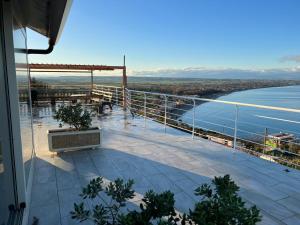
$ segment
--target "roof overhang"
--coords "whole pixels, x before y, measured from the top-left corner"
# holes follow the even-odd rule
[[[48,38],[49,38],[49,44],[54,45],[58,40],[61,34],[63,29],[71,7],[73,0],[14,0],[14,8],[22,12],[17,14],[21,15],[18,22],[21,22],[24,27],[27,27],[35,31]]]

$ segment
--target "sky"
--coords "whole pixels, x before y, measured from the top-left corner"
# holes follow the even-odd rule
[[[30,56],[30,62],[121,65],[125,53],[127,67],[131,74],[143,75],[164,73],[175,74],[191,71],[204,73],[218,71],[254,71],[265,72],[284,71],[300,73],[300,0],[147,0],[74,0],[68,19],[61,37],[51,54],[46,56]],[[28,48],[47,48],[47,39],[29,30],[28,35]]]

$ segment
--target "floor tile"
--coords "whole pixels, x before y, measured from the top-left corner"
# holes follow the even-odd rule
[[[241,188],[240,194],[247,203],[251,205],[255,204],[261,209],[264,216],[260,225],[268,225],[297,224],[299,220],[300,182],[300,172],[292,169],[289,174],[284,171],[286,167],[260,159],[242,152],[235,152],[230,148],[196,137],[193,141],[190,135],[172,128],[168,128],[165,134],[163,125],[147,120],[145,128],[143,118],[127,116],[121,111],[114,111],[111,115],[93,119],[94,124],[103,128],[103,146],[94,150],[82,150],[55,154],[48,151],[47,129],[57,127],[57,123],[48,119],[42,119],[46,123],[35,128],[37,137],[37,154],[30,212],[30,220],[34,216],[40,217],[41,225],[54,224],[61,225],[76,224],[70,217],[70,212],[73,208],[73,203],[83,201],[79,195],[82,187],[95,177],[103,176],[106,185],[118,178],[126,180],[130,178],[135,180],[134,188],[137,194],[128,206],[132,209],[137,209],[144,194],[150,189],[159,192],[170,190],[175,194],[176,201],[175,206],[179,211],[186,212],[200,198],[194,195],[194,189],[205,183],[210,183],[214,177],[229,174]],[[88,209],[100,199],[85,200]],[[107,196],[101,194],[102,199],[109,200]]]

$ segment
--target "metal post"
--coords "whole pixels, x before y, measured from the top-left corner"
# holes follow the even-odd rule
[[[128,95],[127,108],[128,108],[131,113],[131,92],[128,90],[127,89]]]
[[[167,122],[167,109],[168,99],[166,95],[164,95],[165,103],[165,108],[164,123],[164,130],[166,134]]]
[[[126,101],[126,96],[127,82],[126,67],[125,60],[125,56],[124,54],[123,63],[123,75],[122,79],[123,77],[122,81],[123,97],[123,107],[125,111],[127,106]]]
[[[267,142],[268,128],[265,128],[264,137],[263,151],[263,153],[264,155],[267,147],[266,142],[267,144]]]
[[[147,115],[146,114],[147,100],[146,93],[144,93],[144,124],[146,128],[146,119]]]
[[[233,145],[234,150],[236,150],[237,142],[237,128],[238,130],[237,125],[238,119],[239,109],[237,104],[236,106],[236,110],[235,121],[234,136],[234,147]]]
[[[117,107],[118,105],[118,90],[119,89],[115,88],[116,102]]]
[[[193,122],[192,133],[192,137],[194,140],[195,132],[195,99],[193,99],[193,119],[192,124]]]
[[[93,70],[91,70],[91,91],[90,95],[92,96],[92,92],[94,84],[93,77]]]

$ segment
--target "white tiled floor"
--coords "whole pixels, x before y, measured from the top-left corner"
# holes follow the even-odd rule
[[[192,191],[203,183],[208,182],[215,176],[230,174],[241,188],[240,195],[250,204],[257,204],[264,216],[261,224],[300,224],[300,171],[292,170],[288,173],[284,171],[285,167],[249,155],[241,152],[234,152],[230,149],[203,139],[192,140],[190,135],[168,127],[166,135],[163,125],[150,121],[144,127],[144,120],[139,118],[132,118],[118,111],[103,118],[94,119],[93,124],[103,127],[103,145],[101,149],[69,152],[57,155],[50,154],[47,145],[46,129],[58,126],[50,118],[42,118],[35,121],[37,155],[30,213],[30,225],[34,215],[39,219],[40,225],[59,225],[76,224],[70,217],[69,213],[72,208],[73,203],[80,200],[78,195],[82,187],[93,177],[102,176],[110,181],[120,177],[125,179],[132,178],[136,182],[134,188],[138,194],[134,200],[138,204],[142,194],[151,189],[158,191],[170,190],[175,193],[176,205],[177,210],[185,212],[192,207],[197,198]]]

